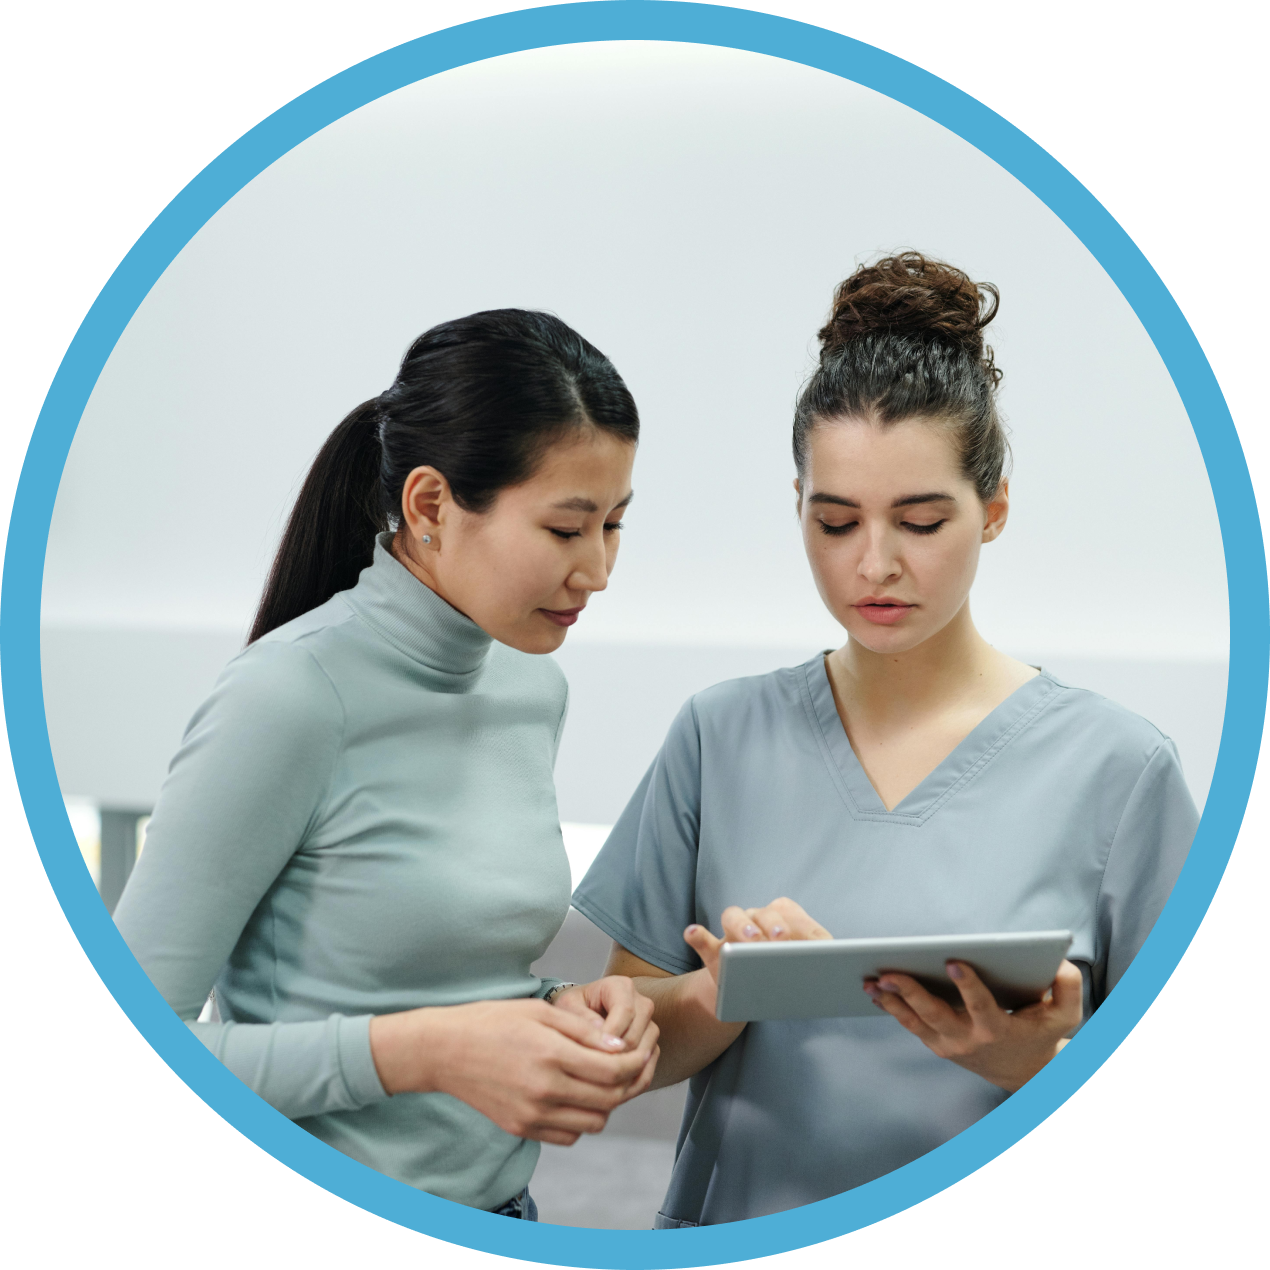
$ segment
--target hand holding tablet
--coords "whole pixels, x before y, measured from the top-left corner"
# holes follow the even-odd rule
[[[956,1008],[926,990],[915,977],[888,971],[865,987],[878,1005],[933,1052],[1009,1092],[1017,1090],[1056,1056],[1083,1018],[1083,975],[1077,966],[1063,959],[1056,970],[1053,981],[1040,1000],[1006,1012],[971,965],[962,961],[949,961],[946,967],[957,988],[963,1008]]]

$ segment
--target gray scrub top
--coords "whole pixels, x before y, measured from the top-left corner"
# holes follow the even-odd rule
[[[837,938],[1070,929],[1075,939],[1069,956],[1085,973],[1086,1017],[1114,986],[1154,925],[1185,858],[1199,820],[1172,743],[1148,722],[1106,699],[1041,672],[994,710],[893,811],[887,811],[855,756],[837,712],[821,654],[801,666],[720,684],[694,696],[680,711],[660,752],[573,898],[574,906],[632,953],[671,973],[687,973],[701,964],[681,934],[694,921],[721,935],[720,915],[727,905],[761,906],[782,895],[796,900]],[[874,1018],[751,1023],[721,1057],[691,1079],[674,1170],[658,1227],[720,1223],[781,1211],[843,1192],[908,1163],[969,1126],[1006,1099],[1003,1090],[931,1052],[888,1015]]]

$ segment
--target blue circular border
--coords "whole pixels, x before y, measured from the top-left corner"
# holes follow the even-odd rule
[[[219,1114],[281,1162],[345,1199],[408,1228],[489,1253],[548,1263],[605,1268],[698,1266],[759,1257],[833,1238],[890,1216],[963,1178],[1016,1142],[1065,1101],[1100,1066],[1147,1009],[1186,949],[1217,887],[1242,820],[1257,759],[1265,707],[1270,646],[1265,555],[1251,482],[1232,421],[1210,367],[1181,312],[1152,268],[1114,219],[1069,172],[1007,121],[946,82],[888,53],[827,30],[762,13],[670,0],[587,0],[487,18],[425,36],[355,65],[297,98],[259,124],[211,163],[165,208],[120,264],[83,321],[56,375],[34,431],[15,498],[0,596],[0,664],[12,757],[28,818],[52,886],[80,942],[119,1004],[166,1062]],[[1221,746],[1206,809],[1187,864],[1155,929],[1110,998],[1055,1061],[990,1115],[925,1157],[853,1191],[791,1211],[734,1224],[666,1232],[613,1232],[511,1222],[435,1198],[374,1172],[324,1145],[265,1104],[220,1065],[169,1009],[123,944],[80,860],[54,770],[43,706],[39,641],[42,576],[50,521],[64,462],[88,396],[119,336],[157,278],[202,225],[247,182],[296,144],[359,106],[416,81],[466,64],[535,47],[613,40],[688,42],[757,52],[826,71],[890,96],[949,128],[1000,164],[1041,198],[1083,242],[1130,302],[1172,375],[1198,438],[1218,509],[1229,581],[1230,679]]]

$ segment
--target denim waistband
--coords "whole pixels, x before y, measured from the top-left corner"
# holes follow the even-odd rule
[[[523,1191],[497,1208],[489,1210],[496,1215],[500,1215],[525,1220],[538,1221],[538,1212],[536,1204],[526,1187]]]

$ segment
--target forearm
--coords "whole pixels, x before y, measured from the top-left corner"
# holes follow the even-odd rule
[[[224,1065],[264,1100],[291,1119],[340,1111],[357,1110],[387,1096],[377,1075],[369,1046],[368,1019],[333,1015],[322,1021],[263,1024],[223,1023],[188,1023],[192,1031]]]
[[[702,969],[684,975],[660,977],[634,976],[635,987],[654,1003],[653,1020],[660,1030],[659,1041],[661,1052],[652,1087],[659,1088],[675,1084],[695,1074],[712,1062],[739,1036],[745,1024],[719,1021],[715,1016],[715,984],[708,971]]]

